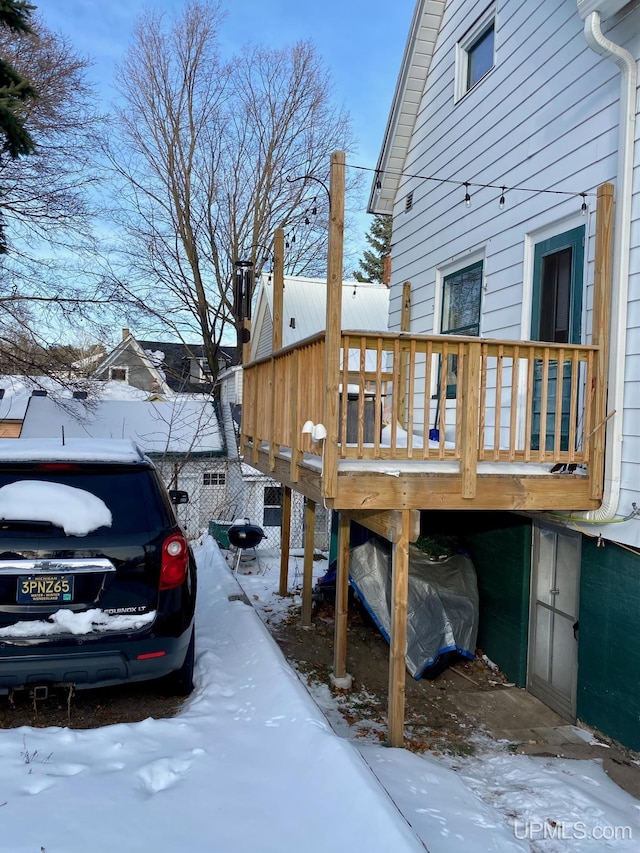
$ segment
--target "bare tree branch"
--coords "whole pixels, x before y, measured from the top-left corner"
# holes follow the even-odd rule
[[[128,294],[135,294],[159,317],[168,317],[173,326],[197,332],[204,344],[210,368],[215,377],[217,348],[227,327],[241,328],[241,318],[233,316],[232,281],[234,260],[252,260],[257,274],[263,257],[269,254],[274,229],[283,226],[295,233],[286,262],[288,272],[300,274],[322,270],[326,253],[327,199],[303,182],[287,182],[287,176],[312,174],[326,181],[331,150],[352,147],[349,119],[343,110],[332,105],[330,79],[311,43],[302,42],[278,51],[251,45],[227,63],[222,59],[217,39],[224,19],[219,3],[194,0],[174,20],[150,11],[141,17],[130,49],[118,73],[119,88],[126,103],[117,116],[118,139],[110,138],[106,149],[121,186],[120,198],[126,202],[119,219],[127,234],[122,249]]]

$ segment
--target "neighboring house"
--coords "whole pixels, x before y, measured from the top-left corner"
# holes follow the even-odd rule
[[[284,281],[282,326],[282,347],[288,347],[325,329],[327,288],[326,280],[301,277],[285,276]],[[386,327],[389,307],[389,289],[386,285],[346,281],[342,284],[342,329],[375,330]],[[272,274],[262,274],[257,296],[251,335],[251,361],[269,354],[272,352],[274,283]]]
[[[227,462],[224,438],[219,422],[215,402],[182,394],[165,401],[99,399],[92,401],[36,396],[29,399],[20,438],[66,438],[77,437],[108,438],[129,438],[138,444],[155,462],[167,487],[187,490],[190,497],[189,503],[178,507],[180,518],[188,535],[193,537],[206,530],[213,508],[225,502],[227,487]]]
[[[614,185],[613,272],[606,422],[593,425],[606,439],[604,490],[596,508],[586,513],[580,501],[568,512],[431,514],[421,522],[427,530],[463,530],[477,566],[482,605],[479,645],[508,675],[572,721],[577,718],[636,749],[640,749],[640,443],[638,408],[640,404],[640,192],[632,180],[640,165],[640,147],[635,141],[637,89],[636,64],[640,54],[640,6],[620,0],[543,0],[534,4],[505,0],[479,5],[472,0],[420,0],[416,7],[370,201],[370,212],[393,214],[393,258],[390,329],[399,329],[403,281],[412,282],[411,333],[464,335],[503,340],[590,344],[595,343],[596,189],[609,181]],[[574,409],[548,443],[579,446]],[[565,364],[564,381],[549,389],[570,397],[572,384]],[[540,446],[540,413],[531,425]],[[596,332],[606,338],[609,327]]]
[[[148,392],[166,396],[175,393],[209,393],[213,387],[202,344],[190,344],[137,340],[127,329],[123,329],[120,343],[96,367],[92,375],[93,379],[122,381]],[[223,371],[235,360],[235,347],[221,347],[219,351],[218,368]]]

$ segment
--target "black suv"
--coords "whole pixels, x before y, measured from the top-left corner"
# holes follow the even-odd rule
[[[151,461],[130,441],[0,439],[0,694],[26,687],[43,696],[52,685],[88,688],[161,678],[164,691],[185,695],[192,690],[196,580],[195,563],[185,535],[179,527],[172,504],[187,501],[186,492],[167,493]]]

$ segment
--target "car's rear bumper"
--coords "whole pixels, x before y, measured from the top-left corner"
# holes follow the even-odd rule
[[[148,636],[137,640],[129,636],[119,642],[117,637],[110,637],[82,644],[31,644],[27,647],[11,647],[5,642],[0,650],[0,694],[5,694],[15,689],[60,685],[74,685],[76,689],[86,689],[160,678],[180,668],[185,658],[192,630],[191,625],[181,636],[174,638]]]

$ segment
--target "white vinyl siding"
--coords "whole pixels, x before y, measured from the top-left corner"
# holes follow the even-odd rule
[[[441,303],[439,270],[454,263],[464,267],[467,258],[485,250],[481,336],[515,340],[530,337],[532,247],[544,235],[586,225],[582,340],[590,343],[595,221],[595,190],[600,183],[616,181],[620,83],[619,71],[614,62],[597,56],[586,44],[575,0],[499,0],[496,4],[496,41],[499,60],[480,85],[456,102],[456,48],[479,14],[476,0],[461,0],[446,7],[403,172],[394,207],[394,239],[389,328],[400,330],[403,282],[412,282],[411,332],[429,334],[439,331]],[[621,512],[627,513],[633,501],[640,504],[640,425],[640,276],[640,198],[635,194],[627,326],[627,346]],[[607,36],[640,57],[640,7],[635,6],[618,22],[604,28]],[[577,196],[526,192],[512,187],[545,188],[575,192]],[[581,192],[589,192],[587,216],[580,216]],[[640,539],[640,526],[623,525],[627,536]],[[471,207],[464,207],[464,182],[470,184]],[[413,189],[412,211],[404,213],[404,198]],[[445,178],[452,182],[420,181],[420,176]],[[498,205],[502,185],[506,186],[504,210]],[[640,147],[636,145],[636,179],[640,172]]]

